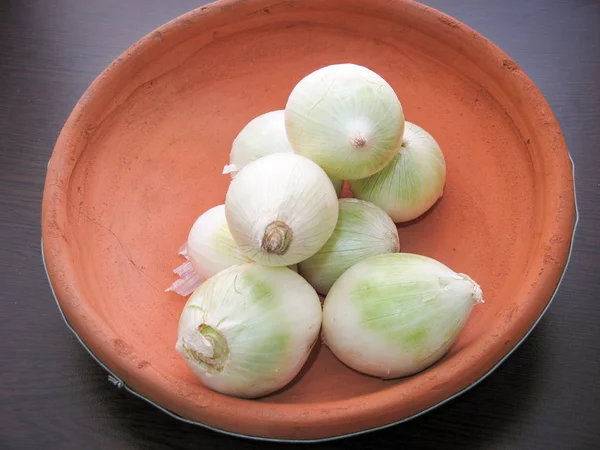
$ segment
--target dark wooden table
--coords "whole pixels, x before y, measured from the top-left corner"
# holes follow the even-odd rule
[[[180,422],[110,384],[104,371],[94,362],[63,323],[48,286],[40,256],[40,206],[46,167],[55,141],[74,104],[97,74],[133,42],[168,20],[204,3],[191,0],[0,0],[0,449],[189,448],[284,448],[283,444],[265,444],[228,437]],[[426,0],[428,4],[456,17],[484,34],[517,61],[544,93],[562,125],[575,164],[580,221],[570,267],[551,308],[528,339],[506,362],[476,388],[424,416],[387,430],[337,442],[320,444],[312,448],[467,448],[568,449],[600,448],[600,233],[600,2],[592,0],[484,0]]]

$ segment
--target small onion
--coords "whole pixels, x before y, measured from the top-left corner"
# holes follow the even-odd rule
[[[320,300],[313,288],[299,275],[285,267],[264,267],[254,262],[230,267],[207,280],[189,298],[180,317],[176,349],[185,359],[192,370],[208,388],[228,395],[250,398],[266,395],[286,385],[296,376],[305,362],[318,336],[322,317]]]
[[[441,358],[456,340],[467,321],[474,304],[483,302],[481,288],[467,275],[456,273],[438,261],[424,256],[404,253],[390,253],[369,258],[355,265],[343,274],[332,287],[324,302],[323,317],[323,338],[326,344],[342,362],[360,372],[384,378],[392,378],[410,375],[421,371]]]
[[[226,220],[224,204],[210,209],[204,213],[194,222],[185,245],[181,249],[179,253],[186,258],[186,262],[172,271],[180,277],[165,291],[173,291],[182,296],[187,296],[200,286],[204,280],[233,265],[248,263],[253,261],[239,250],[229,230]],[[298,272],[298,266],[296,264],[288,266],[293,271]]]
[[[400,150],[389,164],[379,172],[366,178],[349,181],[349,186],[353,194],[358,198],[372,202],[386,211],[395,222],[403,222],[415,219],[430,209],[442,195],[446,176],[446,169],[444,156],[438,144],[430,134],[420,127],[407,121],[402,144]]]
[[[275,153],[256,160],[244,167],[232,181],[227,192],[225,206],[226,216],[230,231],[239,249],[251,259],[267,266],[279,266],[295,264],[311,256],[318,251],[332,234],[338,218],[338,200],[334,189],[326,173],[318,165],[306,158],[292,153]]]
[[[335,230],[330,238],[317,253],[299,264],[300,274],[320,293],[326,295],[333,284],[345,271],[355,264],[371,256],[392,252],[398,252],[400,247],[397,229],[390,217],[380,208],[366,201],[346,198],[339,200],[339,215]]]
[[[230,154],[230,164],[225,167],[224,173],[230,173],[233,179],[238,171],[251,162],[262,157],[275,153],[293,153],[293,150],[288,140],[285,127],[284,114],[284,110],[276,110],[260,115],[249,122],[236,137],[233,142]],[[339,197],[343,186],[343,180],[329,176]]]
[[[241,264],[253,261],[240,251],[234,241],[227,224],[225,213],[225,205],[219,205],[208,210],[197,219],[193,225],[188,236],[187,245],[187,252],[189,260],[200,279],[204,280],[233,265]]]
[[[315,161],[328,173],[342,179],[355,179],[369,176],[381,170],[395,156],[403,134],[404,118],[402,107],[393,89],[381,76],[365,67],[353,64],[338,64],[322,68],[306,76],[294,88],[285,107],[285,123],[287,134],[294,151]]]

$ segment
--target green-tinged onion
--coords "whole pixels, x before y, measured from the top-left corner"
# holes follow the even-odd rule
[[[474,304],[482,302],[482,290],[468,275],[456,273],[438,261],[424,256],[404,253],[392,253],[369,258],[355,265],[344,273],[332,287],[324,303],[323,316],[323,338],[328,347],[342,362],[360,372],[384,378],[392,378],[410,375],[423,370],[441,358],[456,340],[467,321]]]
[[[189,298],[180,317],[176,349],[185,359],[192,370],[208,388],[226,394],[239,397],[250,398],[266,395],[284,386],[294,378],[305,362],[318,336],[322,317],[321,306],[317,293],[301,276],[285,267],[264,267],[254,262],[230,267],[205,281]]]
[[[326,295],[333,284],[347,269],[366,258],[380,254],[399,251],[400,246],[397,228],[391,219],[383,210],[369,202],[353,199],[340,199],[339,204],[339,217],[333,234],[320,250],[316,254],[299,264],[300,272],[319,293]]]
[[[329,238],[333,232],[338,218],[338,201],[336,193],[326,173],[316,164],[308,159],[293,153],[275,153],[253,161],[243,168],[232,181],[227,192],[225,206],[226,218],[232,235],[239,249],[251,259],[267,266],[279,266],[295,264],[315,254]]]
[[[372,202],[386,211],[395,222],[404,222],[417,218],[431,208],[442,195],[446,176],[446,169],[444,156],[438,144],[430,134],[420,127],[407,121],[402,144],[400,150],[389,164],[379,172],[369,177],[349,181],[349,186],[353,194],[358,198]]]
[[[404,118],[402,107],[393,89],[381,76],[365,67],[353,64],[338,64],[322,68],[306,76],[294,88],[285,107],[285,124],[289,140],[295,152],[316,161],[327,173],[342,179],[355,179],[369,176],[381,170],[395,156],[403,134]]]
[[[284,110],[276,110],[260,115],[249,122],[236,137],[233,142],[230,154],[230,164],[225,167],[223,173],[230,173],[233,179],[238,171],[251,162],[262,157],[275,153],[293,153],[293,150],[288,140],[285,127],[284,114]],[[339,197],[343,186],[343,180],[329,176]]]

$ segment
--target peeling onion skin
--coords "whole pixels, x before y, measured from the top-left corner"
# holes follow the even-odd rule
[[[203,213],[194,223],[188,236],[187,245],[187,253],[190,261],[200,279],[204,280],[233,265],[251,262],[250,258],[246,257],[238,248],[234,241],[227,224],[225,213],[225,205],[218,205]]]
[[[404,116],[401,104],[391,86],[380,75],[365,67],[354,64],[336,64],[319,69],[303,78],[293,89],[285,107],[285,124],[288,138],[295,152],[313,160],[332,176],[347,180],[367,177],[381,170],[396,155],[404,130]]]
[[[395,378],[411,375],[423,370],[442,358],[457,339],[466,323],[474,305],[483,301],[480,287],[466,275],[456,273],[438,261],[424,256],[405,253],[390,253],[369,258],[355,265],[343,274],[334,284],[324,302],[323,315],[323,340],[337,358],[350,367],[365,374],[383,378]]]
[[[256,160],[244,167],[232,181],[226,194],[225,209],[228,226],[235,242],[240,250],[249,258],[267,266],[280,266],[296,264],[317,252],[333,233],[338,217],[339,208],[337,195],[326,173],[314,162],[297,154],[285,153],[276,153]]]
[[[253,262],[231,267],[208,279],[190,296],[180,316],[176,349],[186,361],[189,367],[205,386],[220,393],[245,398],[254,398],[266,395],[288,384],[300,371],[318,337],[322,318],[321,305],[317,292],[299,275],[286,267],[265,267]]]
[[[187,297],[208,278],[225,269],[234,265],[247,263],[252,261],[240,252],[229,230],[226,220],[224,205],[219,205],[208,210],[199,217],[192,226],[187,240],[178,253],[186,258],[185,262],[172,271],[179,277],[165,291],[173,291],[182,296]],[[298,264],[287,266],[298,274]]]
[[[230,153],[230,163],[225,172],[230,174],[233,179],[238,171],[251,162],[262,157],[275,153],[293,153],[294,151],[288,139],[285,127],[284,110],[275,110],[258,116],[251,120],[240,132],[234,139]],[[343,187],[343,180],[330,176],[330,179],[335,189],[338,196],[339,196]]]
[[[434,138],[422,128],[407,121],[402,145],[399,151],[388,165],[379,172],[369,177],[355,180],[349,180],[349,188],[356,197],[374,203],[388,213],[395,223],[410,221],[417,218],[430,209],[442,195],[446,178],[446,168],[445,159],[440,147]]]

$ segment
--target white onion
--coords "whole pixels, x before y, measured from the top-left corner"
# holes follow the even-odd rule
[[[430,209],[442,195],[446,176],[446,169],[444,156],[438,144],[430,134],[420,127],[407,121],[401,149],[389,164],[379,172],[367,178],[349,181],[349,186],[353,194],[358,198],[372,202],[386,211],[395,222],[403,222],[415,219]]]
[[[188,236],[187,245],[188,257],[200,279],[204,280],[233,265],[246,263],[253,261],[240,251],[234,241],[227,224],[225,213],[225,205],[218,205],[203,213],[194,223]]]
[[[317,253],[299,264],[299,271],[319,293],[326,295],[333,284],[345,271],[355,264],[369,257],[384,253],[399,251],[400,247],[397,229],[390,217],[380,208],[366,201],[346,198],[339,200],[339,215],[335,229],[331,237]]]
[[[306,76],[294,88],[285,107],[285,124],[288,138],[295,152],[314,160],[329,174],[342,179],[354,179],[366,177],[380,171],[395,156],[404,131],[404,117],[401,105],[393,89],[381,76],[365,67],[353,64],[337,64],[322,68]]]
[[[318,296],[312,287],[299,275],[285,267],[264,267],[254,262],[230,267],[207,280],[190,296],[180,317],[176,349],[185,359],[192,370],[208,388],[228,395],[250,398],[266,395],[288,384],[297,374],[305,362],[318,336],[321,323],[321,306]]]
[[[276,110],[260,115],[249,122],[236,137],[233,142],[230,154],[230,163],[224,168],[224,173],[230,173],[233,179],[238,171],[251,162],[262,157],[275,153],[292,153],[294,152],[288,140],[285,127],[284,114],[284,110]],[[343,180],[329,176],[339,197],[343,186]]]
[[[174,291],[182,296],[187,296],[200,286],[204,280],[231,266],[251,262],[253,261],[243,254],[238,248],[229,230],[226,220],[224,205],[218,205],[203,213],[194,223],[189,233],[187,240],[178,253],[187,258],[185,262],[172,271],[179,277],[165,291]],[[293,271],[298,272],[297,264],[287,266]]]
[[[413,374],[426,368],[441,358],[456,340],[467,321],[474,304],[483,301],[480,287],[466,275],[456,273],[438,261],[424,256],[404,253],[390,253],[369,258],[355,265],[344,273],[334,284],[324,302],[323,317],[323,339],[332,352],[343,362],[358,371],[383,378],[394,378]]]
[[[331,235],[335,227],[338,216],[338,200],[334,189],[326,173],[318,165],[306,158],[292,153],[275,153],[256,160],[244,167],[232,181],[227,192],[225,206],[227,222],[232,235],[239,249],[247,256],[253,260],[269,266],[279,266],[295,264],[311,256],[318,251]]]

